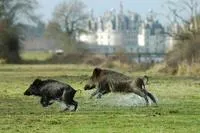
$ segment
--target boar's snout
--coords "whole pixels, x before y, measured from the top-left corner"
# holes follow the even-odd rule
[[[30,96],[31,94],[29,90],[26,90],[24,93],[24,95]]]
[[[84,90],[90,90],[96,87],[95,85],[89,86],[91,85],[85,85]]]
[[[84,88],[84,90],[89,90],[90,86],[89,85],[85,85]]]

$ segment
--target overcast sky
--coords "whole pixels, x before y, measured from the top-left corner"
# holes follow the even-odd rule
[[[95,15],[97,15],[98,16],[103,14],[103,12],[112,8],[115,8],[118,12],[119,10],[119,5],[120,1],[122,1],[124,6],[124,10],[130,10],[138,13],[142,15],[143,17],[148,13],[149,9],[153,9],[155,12],[159,12],[163,10],[162,7],[162,6],[165,1],[166,0],[83,0],[83,1],[87,6],[90,10],[92,8],[94,11]],[[63,1],[68,1],[66,0],[38,0],[39,4],[40,4],[39,13],[40,14],[42,15],[43,20],[45,20],[47,22],[51,17],[53,11],[56,5]]]

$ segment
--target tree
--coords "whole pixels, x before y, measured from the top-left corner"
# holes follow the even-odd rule
[[[169,22],[169,24],[170,26],[175,25],[177,26],[172,28],[178,28],[175,30],[176,29],[170,30],[167,33],[167,34],[179,40],[186,40],[192,37],[193,39],[195,36],[195,34],[199,32],[200,28],[199,13],[200,15],[200,2],[197,0],[177,0],[179,1],[168,0],[166,4],[165,4],[168,10],[169,15],[165,15],[168,17],[166,17]],[[182,34],[179,34],[180,33]]]
[[[51,21],[49,23],[47,27],[47,31],[46,35],[52,37],[61,43],[62,46],[65,46],[68,51],[72,50],[75,47],[76,43],[76,35],[80,33],[85,31],[85,27],[87,23],[88,15],[88,13],[85,5],[82,1],[78,0],[70,0],[67,2],[63,2],[56,6],[56,7],[53,13],[53,17]]]
[[[39,21],[33,25],[25,24],[23,27],[22,33],[24,34],[24,38],[28,40],[29,39],[35,38],[39,38],[44,36],[45,28],[45,23],[41,21]]]
[[[167,7],[169,11],[168,20],[171,20],[169,25],[173,25],[176,24],[176,27],[172,27],[178,30],[170,30],[166,33],[169,35],[175,40],[176,40],[173,47],[172,51],[169,52],[167,58],[166,57],[168,66],[177,67],[179,63],[185,62],[190,65],[192,63],[196,62],[200,62],[200,52],[199,54],[200,48],[200,2],[197,0],[183,0],[177,1],[175,2],[170,0],[167,4]]]
[[[11,62],[18,62],[20,59],[19,53],[21,40],[23,39],[23,35],[22,32],[21,32],[24,26],[24,24],[32,22],[33,23],[38,20],[37,16],[35,15],[34,14],[34,10],[37,6],[37,4],[36,0],[19,0],[21,1],[15,0],[0,0],[0,58],[4,58],[6,61]]]

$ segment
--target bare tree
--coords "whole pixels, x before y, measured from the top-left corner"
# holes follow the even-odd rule
[[[20,48],[20,41],[22,38],[23,37],[22,30],[23,29],[25,24],[32,22],[33,24],[37,19],[38,21],[38,17],[35,15],[34,10],[37,6],[38,4],[36,0],[0,0],[0,58],[3,58],[9,62],[16,62],[20,60],[19,52]]]
[[[179,31],[175,30],[170,30],[167,34],[177,39],[182,40],[189,39],[189,37],[195,37],[195,35],[200,29],[200,22],[198,18],[200,17],[198,17],[200,14],[200,2],[197,0],[178,0],[176,1],[172,0],[168,0],[165,5],[168,10],[169,15],[168,13],[166,16],[166,17],[169,23],[169,25],[173,25],[176,24],[176,29],[177,27]],[[180,31],[183,34],[179,34]],[[178,33],[177,35],[177,31]]]
[[[75,38],[76,33],[84,31],[85,29],[86,20],[88,19],[88,15],[85,4],[82,1],[78,0],[71,0],[67,2],[63,2],[58,5],[57,6],[53,14],[53,21],[59,24],[63,32],[67,33],[68,36],[74,38]]]
[[[48,38],[49,36],[56,41],[60,48],[62,48],[66,51],[64,52],[76,52],[80,47],[76,40],[76,36],[82,32],[86,32],[86,29],[85,29],[89,15],[88,16],[88,11],[85,4],[80,0],[68,0],[67,2],[65,1],[57,5],[53,13],[53,17],[51,21],[48,24],[46,34]]]
[[[196,63],[200,61],[199,59],[200,55],[199,50],[200,52],[200,39],[199,41],[200,33],[200,1],[198,0],[175,0],[177,1],[168,0],[166,4],[165,4],[169,12],[167,16],[167,21],[168,19],[169,25],[174,29],[167,31],[167,34],[176,40],[173,45],[173,49],[169,52],[167,57],[166,60],[170,67],[173,67],[178,68],[177,66],[183,62],[189,64],[189,65],[195,62]],[[172,26],[173,24],[175,27]]]

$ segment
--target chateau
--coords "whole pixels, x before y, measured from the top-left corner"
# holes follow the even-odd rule
[[[95,18],[93,14],[93,10],[91,10],[90,17],[88,21],[87,28],[88,33],[79,35],[79,40],[88,44],[89,44],[90,48],[97,52],[110,54],[114,53],[117,49],[117,47],[123,48],[127,53],[137,53],[164,54],[167,49],[167,38],[165,34],[165,29],[155,17],[154,13],[150,10],[148,14],[144,20],[138,13],[129,11],[125,14],[122,3],[120,3],[120,11],[118,12],[114,9],[105,12],[103,16]]]

